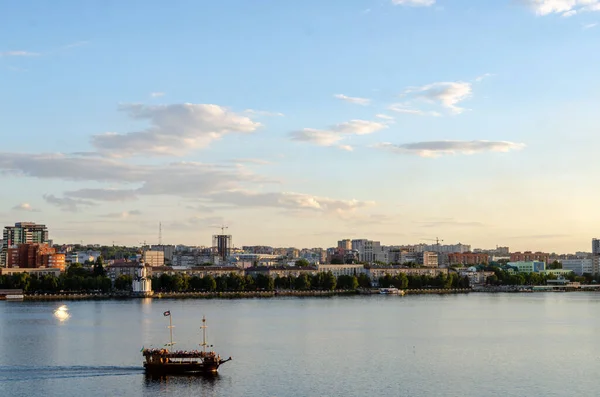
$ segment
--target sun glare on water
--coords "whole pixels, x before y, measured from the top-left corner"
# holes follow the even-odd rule
[[[58,320],[62,322],[65,321],[70,318],[70,314],[66,305],[62,305],[54,311],[54,315]]]

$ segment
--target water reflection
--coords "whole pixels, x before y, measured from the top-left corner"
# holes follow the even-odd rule
[[[70,318],[70,313],[68,312],[68,308],[66,305],[62,305],[54,311],[54,316],[61,322],[63,322]]]
[[[218,374],[205,374],[183,375],[159,375],[145,374],[145,384],[146,388],[156,392],[173,394],[172,393],[178,394],[177,392],[185,390],[194,392],[194,395],[205,396],[210,396],[217,395],[217,391],[216,387],[219,383],[220,379]]]

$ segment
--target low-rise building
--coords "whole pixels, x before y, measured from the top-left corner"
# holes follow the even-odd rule
[[[163,251],[155,251],[149,250],[143,252],[142,258],[144,262],[147,266],[153,267],[164,266],[165,262],[165,256]]]
[[[540,261],[545,263],[549,263],[550,254],[541,252],[536,252],[527,251],[523,252],[516,252],[510,254],[510,262],[523,262]]]
[[[567,270],[571,270],[575,274],[580,276],[586,273],[593,274],[594,272],[594,264],[592,258],[588,259],[565,259],[561,261],[562,269]]]
[[[376,280],[387,275],[394,276],[400,274],[404,274],[413,276],[417,275],[422,276],[424,275],[427,276],[435,277],[440,274],[448,275],[448,268],[410,268],[391,266],[389,267],[373,267],[369,269],[366,269],[366,273],[372,280]]]
[[[209,275],[216,277],[227,275],[231,273],[242,275],[244,275],[244,270],[233,266],[200,266],[188,268],[182,268],[162,266],[163,267],[150,267],[150,277],[159,277],[163,274],[174,275],[178,274],[181,275],[186,275],[190,277],[202,277]]]
[[[343,275],[352,275],[357,276],[362,273],[366,273],[364,265],[360,264],[317,264],[317,272],[330,272],[336,277]]]
[[[0,268],[0,275],[10,275],[24,273],[41,277],[41,276],[50,275],[55,277],[59,277],[63,269],[57,268]]]
[[[516,269],[518,273],[539,273],[544,271],[546,263],[542,261],[516,261],[514,262],[508,262],[507,265]]]
[[[477,253],[468,252],[464,253],[452,253],[448,254],[449,265],[469,265],[488,264],[489,260],[489,255],[485,253]]]

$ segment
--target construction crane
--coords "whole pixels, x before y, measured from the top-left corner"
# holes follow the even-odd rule
[[[224,235],[224,230],[229,228],[228,227],[228,226],[223,225],[219,227],[217,227],[221,229],[221,234]]]
[[[421,240],[428,241],[434,241],[436,242],[437,250],[438,254],[440,252],[439,248],[440,246],[440,242],[443,242],[444,240],[437,237],[434,239],[423,239]]]

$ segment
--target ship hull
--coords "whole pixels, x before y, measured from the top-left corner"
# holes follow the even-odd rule
[[[175,375],[198,374],[216,374],[218,371],[219,364],[191,363],[144,363],[145,373],[153,375]]]

